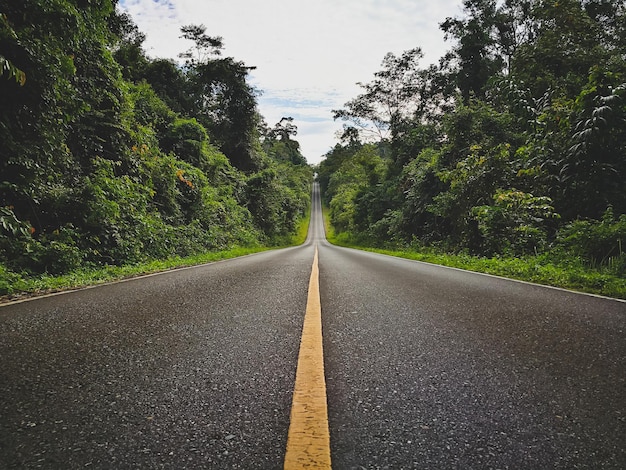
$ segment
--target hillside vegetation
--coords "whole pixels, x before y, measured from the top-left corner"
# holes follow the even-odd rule
[[[626,3],[616,0],[518,0],[514,1],[464,0],[464,15],[441,20],[441,29],[452,48],[436,65],[420,67],[421,51],[418,47],[396,55],[389,52],[372,81],[362,85],[364,91],[335,112],[335,117],[345,121],[343,138],[318,166],[319,179],[337,239],[347,244],[417,252],[517,260],[517,267],[549,266],[564,272],[594,274],[591,281],[559,283],[626,297],[626,96]]]
[[[181,52],[180,61],[149,58],[142,47],[145,38],[127,15],[120,13],[114,0],[25,0],[0,3],[0,251],[0,294],[12,293],[25,280],[111,266],[121,266],[241,247],[276,246],[288,242],[309,207],[312,172],[294,139],[297,130],[290,117],[270,128],[257,111],[256,92],[248,82],[249,66],[224,54],[223,38],[208,36],[201,24],[182,27],[181,35],[189,40],[190,50]]]

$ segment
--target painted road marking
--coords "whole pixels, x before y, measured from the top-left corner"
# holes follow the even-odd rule
[[[331,469],[330,443],[323,355],[321,313],[319,286],[318,250],[316,246],[309,286],[308,297],[298,360],[284,466],[284,470],[293,470],[306,468]]]

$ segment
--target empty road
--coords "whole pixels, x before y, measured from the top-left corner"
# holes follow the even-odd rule
[[[314,256],[317,247],[331,459],[334,469],[626,468],[626,303],[332,246],[325,241],[316,186],[311,227],[304,245],[12,304],[0,306],[0,469],[48,468],[149,469],[272,469],[283,468],[300,343]]]

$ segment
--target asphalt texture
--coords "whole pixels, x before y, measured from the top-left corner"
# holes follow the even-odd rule
[[[305,311],[313,248],[309,246],[275,252],[268,252],[242,258],[0,308],[0,469],[46,468],[51,469],[101,468],[106,469],[204,468],[245,469],[281,468],[284,456],[301,328]]]
[[[315,244],[319,249],[320,287],[332,460],[334,469],[626,468],[626,303],[331,246],[324,239],[316,187],[310,235],[305,245],[0,307],[0,468],[282,469],[301,329]]]
[[[626,468],[626,304],[403,260],[326,246],[320,252],[321,296],[325,340],[326,370],[333,464],[336,469],[519,469]]]

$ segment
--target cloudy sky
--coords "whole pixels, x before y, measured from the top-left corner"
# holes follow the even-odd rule
[[[369,82],[380,68],[383,57],[389,51],[397,55],[418,45],[424,52],[423,66],[436,62],[452,45],[445,42],[438,26],[447,16],[460,16],[462,0],[169,0],[120,0],[120,7],[130,14],[139,28],[147,37],[144,46],[149,56],[176,59],[179,53],[188,49],[192,43],[180,38],[180,26],[190,24],[204,24],[209,36],[221,36],[224,40],[224,55],[257,67],[251,74],[251,84],[262,93],[258,99],[260,112],[271,127],[283,117],[291,116],[298,127],[297,139],[309,163],[317,163],[337,142],[337,132],[341,130],[342,122],[333,122],[331,110],[342,108],[344,103],[361,93],[355,82]]]

